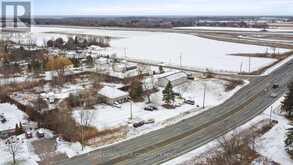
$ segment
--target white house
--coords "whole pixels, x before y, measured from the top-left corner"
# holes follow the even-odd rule
[[[97,94],[100,98],[101,96],[107,104],[113,104],[117,102],[118,103],[122,103],[127,102],[129,97],[129,93],[127,92],[122,91],[113,87],[108,86],[104,86],[100,91],[99,90]]]
[[[167,82],[172,82],[170,83],[174,86],[177,86],[184,83],[188,80],[187,78],[187,74],[183,72],[168,72],[164,74],[163,74],[158,77],[158,83],[160,87],[164,87],[169,83]]]

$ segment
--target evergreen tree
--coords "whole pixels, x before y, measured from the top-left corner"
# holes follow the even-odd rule
[[[293,82],[292,82],[288,85],[288,89],[289,91],[285,97],[284,101],[282,103],[282,110],[286,112],[289,118],[292,118],[293,116]]]
[[[163,91],[163,100],[166,104],[170,105],[171,103],[175,101],[175,95],[173,91],[173,87],[170,81],[169,81],[164,90]]]
[[[134,80],[131,84],[130,88],[130,92],[129,93],[131,98],[134,99],[138,99],[142,97],[143,93],[143,88],[141,82],[137,80]]]

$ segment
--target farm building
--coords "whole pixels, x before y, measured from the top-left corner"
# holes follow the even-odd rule
[[[111,105],[115,103],[122,103],[127,102],[129,95],[129,93],[122,91],[113,87],[107,86],[103,87],[97,94],[100,98],[101,96],[107,104],[111,104]]]
[[[174,86],[177,86],[186,82],[187,80],[187,74],[183,72],[170,72],[163,74],[158,77],[158,83],[160,87],[164,87],[169,83],[167,82],[172,82],[170,83]]]

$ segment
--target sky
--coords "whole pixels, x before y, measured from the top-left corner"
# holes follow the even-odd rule
[[[293,0],[31,0],[32,4],[32,11],[33,15],[214,15],[273,15],[293,15]]]

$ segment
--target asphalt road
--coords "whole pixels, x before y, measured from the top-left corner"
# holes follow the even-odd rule
[[[243,88],[232,97],[224,103],[201,114],[183,121],[171,126],[143,135],[139,137],[104,148],[67,160],[56,163],[59,165],[85,165],[100,164],[111,165],[115,164],[124,165],[148,165],[159,164],[167,161],[202,146],[207,143],[244,124],[258,115],[271,105],[286,92],[287,85],[293,78],[293,64],[292,66],[293,60],[284,65],[274,72],[267,76],[254,78],[252,79],[250,84]],[[281,88],[276,89],[272,89],[272,84],[279,83]],[[275,98],[271,97],[272,92],[279,95]]]

